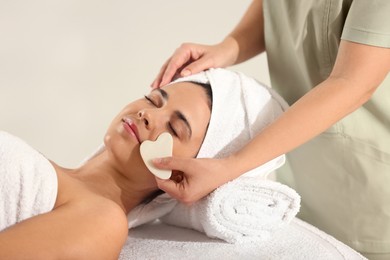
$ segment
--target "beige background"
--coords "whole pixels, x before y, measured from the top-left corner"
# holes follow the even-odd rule
[[[150,84],[164,62],[182,42],[217,43],[232,30],[250,4],[250,0],[231,1],[221,0],[150,0],[138,1],[46,0],[29,1],[25,0],[0,0],[0,129],[18,136],[52,160],[64,166],[71,167],[75,166],[101,143],[106,129],[111,120],[124,105],[148,92]],[[243,64],[233,67],[269,85],[269,79],[265,55],[261,55]]]

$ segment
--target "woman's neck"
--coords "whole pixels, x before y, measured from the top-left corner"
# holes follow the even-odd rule
[[[115,164],[108,159],[107,153],[103,152],[90,160],[80,167],[75,169],[67,169],[60,167],[58,169],[61,173],[65,173],[74,178],[82,182],[91,192],[111,200],[119,205],[124,211],[126,215],[136,206],[152,193],[158,189],[154,180],[148,178],[149,182],[144,178],[138,178],[137,176],[145,175],[145,172],[135,172],[133,168],[131,173],[125,173],[115,168]]]

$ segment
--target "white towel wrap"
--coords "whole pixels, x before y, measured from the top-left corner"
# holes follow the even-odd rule
[[[56,172],[50,162],[41,154],[28,145],[20,139],[10,134],[0,131],[0,231],[8,227],[33,216],[51,211],[56,201],[58,184]]]

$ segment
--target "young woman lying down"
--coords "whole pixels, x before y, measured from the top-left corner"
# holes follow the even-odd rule
[[[179,82],[152,91],[146,96],[127,105],[113,120],[104,137],[105,150],[78,168],[72,169],[64,168],[51,161],[16,137],[4,132],[0,133],[0,259],[117,259],[121,249],[126,240],[128,233],[127,215],[134,207],[156,195],[159,191],[154,175],[147,169],[140,155],[140,143],[146,140],[154,140],[164,132],[169,132],[173,137],[173,154],[185,157],[195,157],[200,149],[208,127],[212,102],[210,86],[189,82]]]

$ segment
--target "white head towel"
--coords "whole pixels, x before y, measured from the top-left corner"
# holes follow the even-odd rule
[[[239,150],[244,146],[258,133],[266,126],[275,120],[288,106],[286,102],[275,92],[270,88],[247,76],[242,73],[218,68],[220,69],[210,69],[206,71],[186,77],[177,79],[172,83],[187,81],[210,84],[212,89],[213,101],[211,116],[209,126],[205,138],[198,154],[196,158],[222,158],[230,155]],[[267,163],[245,174],[253,176],[267,175],[268,173],[284,164],[285,159],[284,154]]]

